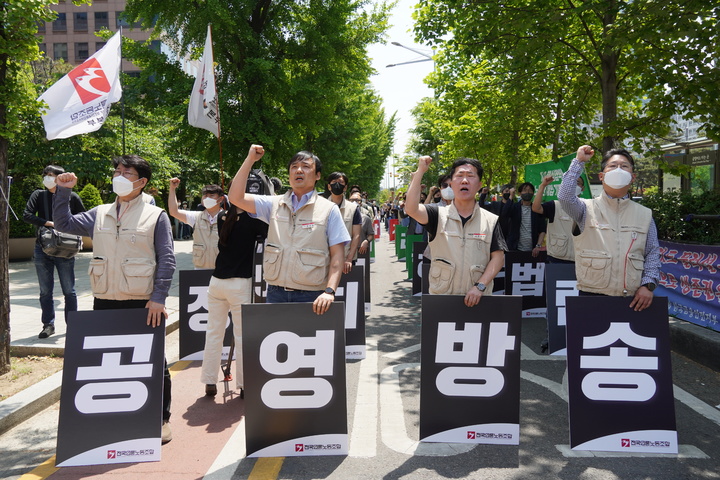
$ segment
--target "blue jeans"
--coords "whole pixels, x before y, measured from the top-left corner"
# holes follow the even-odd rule
[[[77,311],[77,298],[75,288],[75,277],[74,270],[75,258],[63,258],[50,256],[44,253],[39,244],[35,244],[34,259],[39,285],[40,295],[39,297],[42,314],[41,318],[43,325],[49,325],[54,324],[55,316],[53,295],[54,281],[54,270],[57,269],[59,279],[65,302],[65,321],[67,322],[68,312]]]
[[[266,303],[283,303],[314,302],[323,292],[322,290],[318,291],[314,291],[296,290],[288,291],[281,287],[273,285],[269,285],[267,294]]]

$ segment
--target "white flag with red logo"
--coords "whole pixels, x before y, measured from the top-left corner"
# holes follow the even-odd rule
[[[59,138],[65,138],[98,130],[103,124],[109,113],[111,104],[120,100],[122,93],[119,75],[121,63],[121,36],[118,32],[97,52],[62,78],[37,99],[47,103],[47,108],[42,115],[48,140]]]
[[[190,125],[210,131],[219,137],[219,113],[215,81],[211,32],[209,24],[202,58],[197,70],[196,76],[188,107],[188,121]]]

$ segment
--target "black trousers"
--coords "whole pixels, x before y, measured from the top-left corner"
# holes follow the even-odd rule
[[[113,300],[94,298],[93,310],[123,309],[144,308],[147,303],[147,300]],[[166,357],[164,363],[163,390],[163,420],[166,421],[170,419],[171,391],[171,377],[168,369]]]

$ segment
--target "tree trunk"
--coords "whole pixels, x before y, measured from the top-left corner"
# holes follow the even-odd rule
[[[601,65],[601,74],[602,108],[603,117],[602,122],[605,134],[603,137],[602,154],[616,147],[616,136],[617,104],[617,68],[619,56],[619,51],[605,46],[600,55]],[[603,21],[605,30],[616,22],[618,8],[616,0],[610,0]]]
[[[9,227],[8,206],[3,195],[0,195],[0,244],[3,248],[0,248],[0,375],[7,373],[10,369],[10,329],[9,269]],[[8,166],[7,156],[8,150],[8,139],[0,137],[0,185],[3,191],[8,194],[7,188],[8,184],[7,180]],[[5,106],[0,104],[0,121],[5,119]]]

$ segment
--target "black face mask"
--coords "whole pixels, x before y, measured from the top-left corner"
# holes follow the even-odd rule
[[[440,201],[442,197],[439,194],[438,196],[434,196],[433,198],[436,203]]]
[[[510,193],[503,193],[503,195],[502,195],[504,199],[509,200],[511,195]]]
[[[522,193],[521,195],[521,199],[524,201],[528,201],[532,200],[533,196],[533,194],[531,193]]]
[[[345,187],[344,185],[337,183],[332,183],[331,182],[330,187],[331,192],[335,195],[342,195],[344,191]]]

